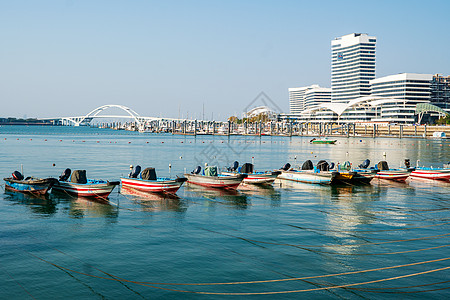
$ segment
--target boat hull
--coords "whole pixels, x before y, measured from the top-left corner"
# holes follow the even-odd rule
[[[336,176],[335,172],[317,173],[316,173],[312,171],[284,171],[277,177],[280,179],[306,183],[317,184],[331,184],[332,180]]]
[[[188,179],[184,178],[180,178],[161,180],[147,180],[132,178],[120,178],[121,182],[123,188],[130,188],[139,191],[143,192],[156,193],[176,193],[183,184]]]
[[[230,189],[236,189],[242,182],[247,176],[246,174],[228,175],[222,176],[206,176],[194,174],[183,174],[187,179],[188,183],[201,186],[213,188]]]
[[[48,193],[48,192],[56,182],[56,179],[50,178],[45,179],[35,178],[28,180],[16,180],[12,178],[4,178],[5,184],[5,189],[16,192],[35,195],[44,195]]]
[[[388,180],[403,182],[410,176],[410,172],[404,171],[386,170],[388,171],[378,171],[375,176],[375,178],[381,179]]]
[[[243,181],[242,183],[247,184],[264,185],[268,185],[272,184],[275,180],[281,173],[281,171],[270,171],[266,172],[260,172],[250,173],[246,174],[247,176]],[[224,172],[221,174],[228,175],[236,175],[237,173],[228,172]]]
[[[410,176],[414,178],[420,178],[433,180],[450,181],[450,169],[437,169],[433,170],[433,169],[428,170],[424,169],[416,169],[415,171],[411,172]]]
[[[112,182],[104,181],[96,181],[88,180],[88,183],[85,184],[68,182],[63,181],[59,181],[53,186],[53,190],[66,193],[70,195],[79,197],[88,198],[92,198],[100,200],[105,200],[116,186],[121,183],[117,181]]]

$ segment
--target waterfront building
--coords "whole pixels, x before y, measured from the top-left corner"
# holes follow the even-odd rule
[[[371,96],[378,97],[389,98],[395,100],[388,103],[384,103],[380,108],[380,113],[378,118],[374,119],[374,121],[414,124],[416,120],[416,105],[420,103],[429,103],[431,94],[431,81],[433,76],[429,74],[402,73],[378,78],[370,81],[371,89]]]
[[[430,100],[431,104],[435,105],[441,108],[446,112],[450,113],[450,76],[444,77],[438,74],[433,76],[431,83],[431,93]]]
[[[291,88],[288,89],[289,93],[290,109],[290,114],[298,114],[305,109],[305,92],[310,89],[315,88],[319,88],[319,85],[313,85],[303,87]]]
[[[304,95],[304,109],[308,109],[313,108],[321,104],[326,103],[330,103],[331,101],[331,88],[326,88],[317,86],[317,87],[312,88],[307,90]]]
[[[376,38],[363,33],[353,33],[334,39],[331,43],[332,56],[331,67],[332,102],[347,102],[354,99],[370,95],[370,88],[369,81],[375,79],[375,62]]]

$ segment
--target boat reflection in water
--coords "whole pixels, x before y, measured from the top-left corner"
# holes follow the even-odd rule
[[[214,202],[222,204],[235,206],[235,207],[240,209],[244,209],[248,208],[247,196],[239,191],[238,190],[222,189],[210,188],[201,186],[193,185],[187,185],[184,190],[186,198],[193,198],[192,201],[197,201],[203,199],[209,200],[209,202]]]
[[[121,186],[120,194],[121,194],[134,203],[139,205],[142,209],[142,211],[146,211],[150,212],[157,211],[173,211],[184,212],[187,208],[185,204],[180,197],[175,194],[165,193],[151,193],[139,191],[135,189]]]
[[[100,217],[109,219],[114,220],[118,218],[119,208],[116,206],[104,201],[97,201],[90,198],[86,198],[78,197],[73,199],[70,203],[69,211],[69,215],[73,218],[96,217]]]
[[[56,209],[57,202],[53,201],[48,195],[37,195],[20,193],[6,190],[4,195],[6,195],[5,200],[9,201],[13,203],[13,205],[22,205],[26,206],[30,209],[32,213],[38,216],[47,217],[53,215],[57,212],[57,207]]]

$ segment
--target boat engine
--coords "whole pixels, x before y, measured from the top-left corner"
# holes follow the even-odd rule
[[[281,170],[288,171],[289,170],[291,166],[290,163],[286,163],[281,169]]]
[[[304,170],[313,170],[314,168],[313,164],[311,160],[308,160],[304,162],[301,169]]]
[[[70,168],[66,168],[59,177],[59,181],[67,181],[69,178],[71,174],[71,170]]]
[[[363,161],[362,164],[359,165],[359,168],[363,169],[367,169],[368,168],[370,164],[370,160],[368,159],[367,159]]]
[[[12,173],[12,177],[17,180],[23,180],[24,178],[24,177],[19,171],[15,171]]]
[[[132,170],[129,175],[129,178],[138,178],[139,173],[140,175],[141,170],[141,166],[137,165],[132,169]]]
[[[320,160],[317,164],[317,168],[321,171],[329,171],[329,166],[328,162],[327,162],[324,160]]]
[[[237,161],[236,161],[232,164],[234,165],[227,170],[231,171],[235,171],[237,170],[239,166],[239,162]]]
[[[199,174],[201,170],[201,166],[197,166],[191,173],[192,174]]]

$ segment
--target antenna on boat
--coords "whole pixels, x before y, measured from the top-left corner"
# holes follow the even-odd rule
[[[385,151],[384,153],[383,151],[383,156],[384,160],[386,160],[386,156],[387,156]]]
[[[254,165],[254,157],[252,155],[252,165]]]
[[[23,164],[21,164],[21,174],[23,175],[24,174],[23,171]]]
[[[169,177],[171,177],[171,170],[172,166],[169,162]]]

